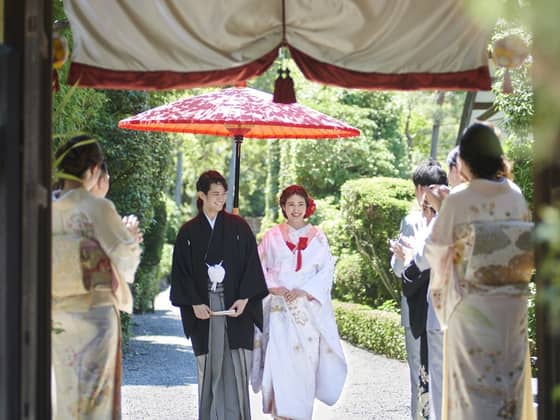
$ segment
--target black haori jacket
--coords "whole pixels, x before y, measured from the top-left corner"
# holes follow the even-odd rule
[[[183,225],[178,234],[174,248],[171,278],[171,291],[170,296],[172,304],[181,308],[181,314],[184,332],[191,341],[195,355],[208,354],[209,320],[201,320],[195,317],[192,305],[209,304],[207,263],[213,265],[221,261],[226,273],[223,281],[224,289],[224,301],[226,310],[238,299],[249,299],[242,315],[236,318],[226,316],[229,344],[231,349],[253,349],[254,325],[262,329],[263,317],[261,300],[269,293],[267,288],[258,254],[255,238],[247,223],[240,217],[221,211],[217,216],[213,232],[205,215],[201,213]]]

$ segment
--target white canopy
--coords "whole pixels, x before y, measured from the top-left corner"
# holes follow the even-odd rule
[[[231,84],[262,74],[273,62],[281,45],[288,47],[294,60],[308,79],[333,85],[371,89],[439,89],[486,90],[491,87],[487,63],[489,28],[479,26],[468,13],[462,0],[166,0],[64,0],[65,10],[71,25],[74,41],[69,82],[92,87],[134,89],[159,89]]]

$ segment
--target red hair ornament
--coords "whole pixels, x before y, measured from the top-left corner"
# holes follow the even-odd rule
[[[307,208],[305,213],[304,218],[308,218],[312,216],[314,213],[316,209],[316,205],[314,200],[309,195],[308,197]]]

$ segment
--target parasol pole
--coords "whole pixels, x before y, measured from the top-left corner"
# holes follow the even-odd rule
[[[226,206],[226,210],[231,213],[233,208],[233,199],[235,176],[235,163],[236,149],[235,142],[232,138],[231,149],[231,155],[229,165],[228,185],[229,187],[227,193]]]
[[[234,135],[235,149],[235,169],[234,194],[233,209],[232,213],[237,215],[239,212],[238,208],[239,194],[239,184],[240,162],[240,157],[241,145],[243,141],[243,135]]]

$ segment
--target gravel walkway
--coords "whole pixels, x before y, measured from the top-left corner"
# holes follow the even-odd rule
[[[124,420],[150,419],[165,420],[179,419],[195,420],[197,411],[197,381],[194,355],[189,341],[184,337],[178,309],[170,306],[168,296],[170,291],[166,290],[156,297],[156,313],[133,316],[133,336],[130,341],[123,365],[122,411]],[[408,369],[406,364],[370,353],[344,342],[343,346],[349,366],[349,374],[341,399],[331,408],[317,401],[314,411],[314,420],[404,420],[409,418],[409,394]],[[260,395],[250,391],[252,415],[253,420],[272,419],[267,415],[262,414]]]

